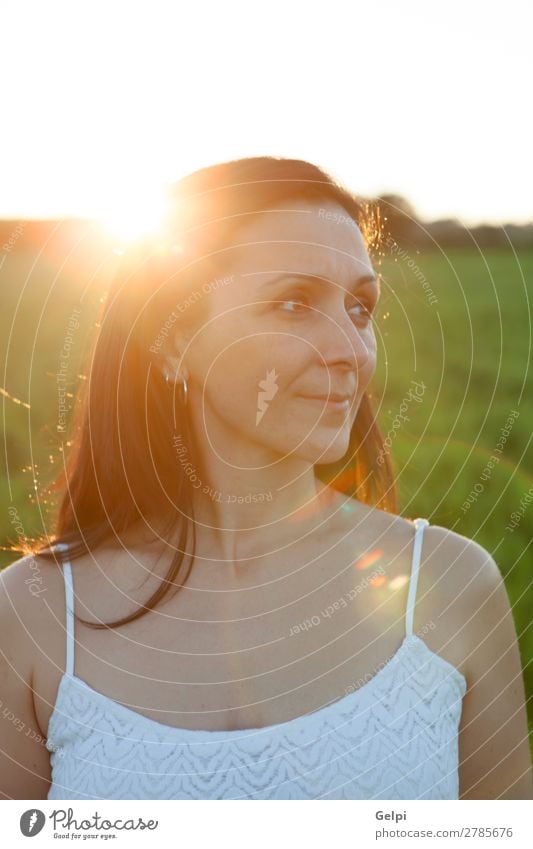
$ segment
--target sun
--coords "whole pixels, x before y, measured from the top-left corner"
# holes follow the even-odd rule
[[[160,186],[130,187],[123,192],[117,192],[106,199],[106,209],[99,213],[97,217],[103,226],[121,243],[128,243],[145,236],[150,236],[160,232],[164,222],[167,209],[167,203],[164,188]]]

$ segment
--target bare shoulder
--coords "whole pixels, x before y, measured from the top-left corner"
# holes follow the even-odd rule
[[[0,572],[0,600],[2,631],[3,639],[13,643],[16,634],[16,651],[20,667],[31,671],[36,654],[45,641],[46,627],[52,617],[56,617],[64,598],[63,581],[60,568],[56,562],[38,555],[29,554],[14,562]]]
[[[420,563],[413,627],[433,651],[455,666],[466,677],[471,677],[477,662],[472,649],[486,636],[487,621],[486,611],[494,611],[496,606],[502,614],[508,607],[506,591],[500,570],[495,560],[485,548],[474,540],[447,528],[429,523],[423,529]],[[369,548],[373,548],[382,560],[388,577],[406,583],[410,576],[414,551],[415,527],[412,520],[365,505],[350,499],[345,512],[344,525],[362,536]]]
[[[421,561],[420,583],[435,605],[443,635],[453,640],[458,650],[456,658],[467,678],[474,673],[476,662],[473,649],[486,637],[486,629],[496,608],[502,615],[508,608],[508,599],[501,571],[496,561],[487,549],[473,539],[444,527],[430,524],[425,528]]]
[[[459,799],[533,799],[533,788],[523,668],[511,604],[500,565],[486,548],[473,539],[444,527],[430,524],[424,528],[413,630],[419,634],[433,652],[449,662],[465,677],[467,688],[462,702],[459,735]],[[399,552],[401,571],[406,565],[402,552],[411,552],[415,529],[411,521],[373,510],[367,515],[373,520],[372,533],[390,541],[389,553]]]
[[[416,599],[415,628],[428,622],[431,626],[424,637],[430,648],[454,665],[469,681],[479,672],[479,660],[474,651],[486,637],[492,614],[497,608],[502,616],[508,608],[508,600],[500,568],[488,550],[473,539],[442,526],[430,524],[424,528],[420,564],[419,581]]]
[[[424,551],[420,576],[422,595],[420,603],[428,617],[433,610],[437,617],[436,636],[430,635],[427,641],[435,652],[443,656],[465,675],[467,689],[463,700],[459,739],[460,761],[460,799],[533,799],[533,789],[525,693],[521,658],[512,609],[500,566],[488,550],[473,539],[438,526],[425,528]]]
[[[12,666],[18,676],[33,690],[35,669],[50,664],[54,666],[61,664],[64,653],[64,636],[65,606],[64,583],[60,564],[54,559],[49,559],[36,554],[29,554],[11,564],[0,572],[0,647],[8,647]]]
[[[422,609],[429,615],[433,611],[443,636],[454,636],[458,643],[463,633],[467,645],[479,638],[485,624],[479,619],[474,621],[472,614],[489,598],[505,608],[506,593],[502,575],[498,565],[490,553],[476,541],[448,528],[429,523],[423,529],[418,589],[416,596],[420,622]],[[378,521],[388,532],[392,551],[404,552],[412,561],[415,535],[415,527],[413,521],[377,510]]]
[[[30,554],[18,560],[0,572],[0,607],[4,641],[16,633],[16,650],[19,664],[31,681],[33,669],[37,667],[51,672],[63,670],[65,661],[65,587],[62,560],[59,555],[53,558]],[[75,597],[80,601],[81,615],[87,614],[90,619],[100,600],[104,599],[104,616],[122,593],[137,587],[146,576],[147,569],[135,552],[119,552],[103,546],[96,552],[85,554],[70,560],[75,588]]]
[[[50,778],[50,761],[45,739],[35,711],[33,670],[39,657],[49,652],[50,617],[57,615],[60,581],[56,564],[38,556],[29,555],[20,559],[0,572],[0,685],[2,712],[0,719],[0,794],[3,799],[46,799]]]

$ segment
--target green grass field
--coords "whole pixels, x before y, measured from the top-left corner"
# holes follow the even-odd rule
[[[533,251],[486,250],[483,254],[467,249],[398,256],[375,265],[382,274],[382,295],[376,323],[379,360],[373,388],[382,432],[389,437],[398,476],[401,514],[410,517],[421,516],[477,541],[491,553],[502,572],[513,609],[524,669],[530,724],[533,731],[533,543],[533,457],[532,446],[533,398],[531,374],[531,312]],[[57,433],[59,395],[57,377],[72,310],[79,310],[79,327],[73,331],[66,375],[71,393],[79,380],[82,359],[89,346],[102,286],[97,277],[72,275],[41,258],[34,268],[34,255],[10,253],[0,273],[2,283],[1,338],[5,368],[3,406],[5,450],[1,489],[0,533],[2,538],[1,567],[19,557],[9,549],[19,533],[39,534],[49,522],[49,505],[35,499],[35,487],[50,479],[61,460],[61,434]],[[418,402],[408,395],[415,380],[422,389]],[[520,518],[515,529],[507,531],[513,513]],[[472,492],[469,510],[462,506]]]

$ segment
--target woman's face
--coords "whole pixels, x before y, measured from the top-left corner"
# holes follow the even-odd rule
[[[371,317],[380,289],[359,228],[342,207],[332,202],[311,202],[296,199],[279,204],[275,210],[249,217],[249,223],[239,229],[230,250],[224,253],[230,267],[216,277],[203,281],[197,296],[208,300],[207,318],[195,334],[179,344],[188,377],[188,403],[196,431],[201,422],[212,449],[225,459],[238,462],[236,453],[246,442],[253,451],[242,456],[256,456],[262,464],[295,455],[311,464],[334,462],[342,458],[348,449],[350,433],[361,398],[373,375],[376,361],[376,341]],[[346,406],[308,397],[331,394],[349,396]]]

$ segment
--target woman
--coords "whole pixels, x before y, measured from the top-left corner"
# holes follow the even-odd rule
[[[375,215],[324,171],[304,161],[258,156],[199,170],[177,183],[164,239],[139,245],[126,256],[103,308],[89,373],[72,422],[68,463],[56,486],[62,495],[53,547],[40,546],[4,571],[1,597],[2,697],[25,731],[3,720],[1,790],[6,798],[334,798],[371,799],[452,798],[532,798],[523,685],[513,620],[497,564],[479,544],[420,519],[414,523],[398,516],[393,475],[370,402],[369,387],[376,365],[375,315],[380,286],[368,252],[379,236]],[[34,598],[24,583],[40,569],[42,594]]]

